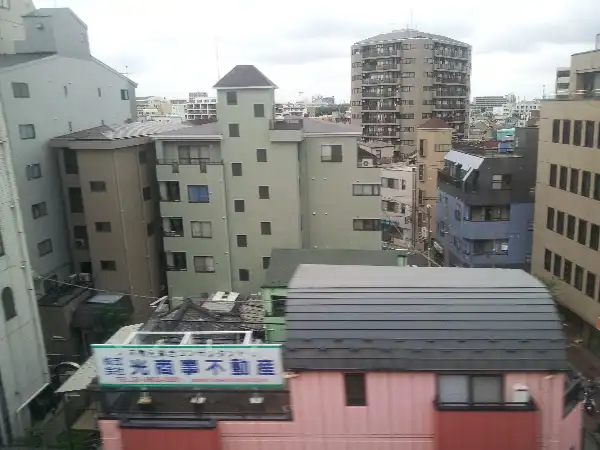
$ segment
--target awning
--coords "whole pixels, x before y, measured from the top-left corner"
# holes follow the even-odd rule
[[[76,372],[72,374],[56,392],[61,393],[73,392],[85,390],[97,375],[95,365],[92,358],[89,358]],[[139,330],[143,324],[123,326],[110,338],[105,342],[108,344],[123,344],[131,334]]]

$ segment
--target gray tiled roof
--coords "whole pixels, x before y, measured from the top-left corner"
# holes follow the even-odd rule
[[[363,40],[356,43],[357,44],[366,44],[385,41],[391,41],[407,39],[423,38],[459,45],[468,45],[466,43],[440,35],[422,32],[418,30],[406,29],[402,30],[397,30],[387,33],[380,34]]]
[[[33,53],[11,54],[0,54],[0,69],[17,65],[40,59],[56,55],[53,53],[49,53],[43,52],[41,53]]]
[[[110,126],[104,125],[80,131],[57,137],[56,139],[83,140],[116,140],[151,136],[169,131],[185,129],[186,125],[178,123],[154,122],[137,122],[113,125]]]
[[[271,258],[268,271],[266,275],[265,287],[286,287],[298,267],[302,264],[350,265],[393,266],[397,266],[398,262],[398,253],[393,251],[373,250],[316,249],[315,249],[273,249],[271,253]]]
[[[205,123],[207,124],[189,126],[175,130],[158,133],[158,137],[167,136],[212,136],[220,134],[217,122]]]
[[[212,88],[233,88],[256,87],[271,87],[276,88],[278,87],[253,65],[237,65],[220,79]]]
[[[505,269],[431,268],[303,265],[296,272],[289,286],[286,311],[287,339],[285,350],[286,368],[294,370],[476,371],[547,371],[567,369],[566,346],[559,317],[550,294],[543,284],[522,270]]]
[[[351,125],[333,122],[312,118],[303,118],[303,128],[305,133],[342,133],[346,132],[351,133],[362,133],[362,129],[363,128]]]

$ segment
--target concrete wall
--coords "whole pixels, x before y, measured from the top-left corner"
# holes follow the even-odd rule
[[[0,8],[0,54],[7,53],[14,53],[15,49],[14,41],[24,39],[25,33],[22,21],[22,16],[34,10],[35,8],[31,0],[10,0],[8,9]]]
[[[130,81],[95,61],[54,56],[0,71],[0,100],[4,105],[13,159],[13,164],[19,192],[32,267],[36,273],[45,276],[56,274],[60,277],[70,274],[70,257],[58,167],[55,155],[47,146],[48,140],[54,137],[97,126],[102,124],[121,123],[132,117],[132,104],[135,111],[135,87]],[[29,84],[30,98],[13,98],[11,82],[23,82]],[[19,135],[19,124],[35,124],[36,139],[22,140]],[[27,180],[25,168],[29,164],[41,164],[42,175],[40,179]],[[34,220],[31,213],[31,205],[46,201],[48,215]],[[37,244],[46,239],[52,239],[53,252],[43,257],[38,256]],[[121,89],[129,89],[130,100],[121,100]],[[69,91],[65,97],[64,85]]]
[[[394,229],[400,229],[402,233],[402,239],[394,239],[394,244],[401,245],[412,245],[413,218],[414,206],[414,181],[416,174],[416,168],[413,166],[390,165],[389,167],[381,167],[381,174],[382,179],[381,188],[382,212],[382,219],[392,221],[396,224]],[[398,210],[395,212],[390,212],[383,209],[383,201],[392,201],[396,203]],[[384,181],[383,179],[397,179],[397,188],[388,188]],[[402,204],[404,207],[404,214],[402,211]]]

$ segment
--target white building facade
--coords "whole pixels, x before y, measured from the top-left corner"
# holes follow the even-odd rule
[[[191,92],[189,95],[189,100],[185,107],[185,120],[217,120],[217,97],[208,97],[207,92]]]
[[[416,168],[414,165],[410,165],[399,163],[385,164],[381,166],[381,193],[382,219],[384,222],[384,227],[383,240],[393,245],[408,248],[412,244],[414,204],[415,198],[414,190],[415,186]]]
[[[15,52],[14,43],[15,41],[24,39],[25,34],[22,17],[35,9],[32,0],[0,0],[0,54],[11,54]]]

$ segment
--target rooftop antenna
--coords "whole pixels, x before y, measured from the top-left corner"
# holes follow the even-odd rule
[[[546,87],[544,84],[543,86],[542,99],[546,99]]]
[[[220,72],[219,55],[218,38],[219,37],[215,36],[215,51],[217,68],[217,72],[218,80],[220,80]]]

